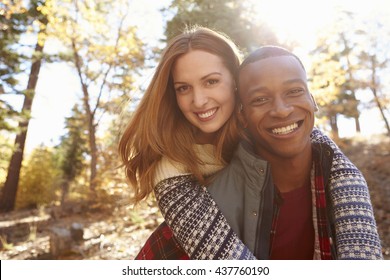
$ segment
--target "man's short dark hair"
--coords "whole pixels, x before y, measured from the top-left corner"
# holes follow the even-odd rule
[[[260,60],[272,57],[288,56],[292,56],[296,58],[304,70],[306,71],[304,66],[300,59],[294,54],[286,49],[283,48],[278,46],[268,45],[270,46],[263,46],[249,54],[249,55],[242,63],[240,67],[240,71],[244,68],[249,64]]]

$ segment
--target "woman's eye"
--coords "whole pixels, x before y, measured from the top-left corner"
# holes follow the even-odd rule
[[[217,79],[210,79],[206,81],[206,84],[209,85],[213,85],[218,83],[220,81]]]
[[[177,87],[176,86],[175,91],[178,93],[182,93],[188,90],[189,86],[185,85]]]

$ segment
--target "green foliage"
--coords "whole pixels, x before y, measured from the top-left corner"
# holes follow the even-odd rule
[[[0,4],[0,10],[2,10],[5,15],[0,16],[0,30],[1,28],[0,37],[0,130],[4,130],[11,131],[15,129],[15,125],[13,125],[11,120],[18,116],[19,113],[7,102],[5,98],[7,94],[20,93],[16,88],[18,84],[16,77],[17,73],[21,73],[20,65],[23,60],[23,56],[17,52],[17,45],[21,36],[26,30],[28,23],[28,11],[24,8],[18,5],[9,3]]]
[[[6,1],[0,4],[1,15],[0,18],[0,105],[0,130],[16,131],[16,127],[12,121],[27,117],[22,115],[7,102],[6,96],[12,94],[27,94],[22,91],[19,84],[18,75],[24,73],[25,67],[20,67],[24,63],[31,63],[35,58],[28,55],[30,52],[29,47],[20,43],[21,37],[34,31],[34,26],[46,23],[46,18],[39,12],[39,8],[43,6],[46,1],[42,0],[32,0],[27,2],[23,1]]]
[[[144,45],[137,35],[135,27],[126,25],[128,9],[128,2],[123,0],[113,1],[100,0],[96,1],[84,1],[54,0],[49,9],[49,35],[59,40],[65,48],[64,52],[58,54],[59,58],[74,64],[80,78],[87,87],[90,94],[88,101],[92,110],[99,110],[102,102],[108,102],[116,95],[126,94],[133,89],[134,77],[137,68],[142,67],[144,60]],[[76,61],[78,55],[81,59]]]
[[[138,38],[135,28],[126,24],[129,5],[127,0],[109,1],[104,0],[92,1],[82,0],[78,1],[62,0],[53,0],[52,4],[48,10],[53,12],[47,14],[50,24],[49,35],[56,38],[65,47],[67,55],[59,55],[60,58],[68,59],[74,66],[80,82],[83,98],[83,109],[86,119],[90,161],[90,177],[89,184],[93,194],[98,182],[97,178],[99,162],[98,163],[97,134],[100,120],[105,113],[111,113],[117,111],[111,106],[116,103],[116,99],[129,94],[133,87],[136,69],[142,67],[144,62],[144,47],[142,41]]]
[[[10,139],[5,136],[0,134],[0,186],[2,186],[6,179],[9,162],[11,155],[13,151],[12,146],[13,143],[10,140]]]
[[[53,151],[45,147],[39,147],[32,152],[26,164],[22,167],[16,203],[16,208],[28,208],[41,206],[49,204],[57,200],[58,190],[59,173],[56,160]]]
[[[0,86],[2,94],[6,93],[10,94],[21,93],[24,95],[24,100],[21,113],[17,114],[13,109],[4,99],[0,102],[2,109],[7,109],[0,117],[0,127],[6,130],[15,130],[18,134],[15,140],[15,146],[14,151],[11,157],[6,181],[5,181],[1,196],[0,210],[6,212],[14,209],[20,175],[27,130],[33,99],[41,65],[41,54],[43,50],[45,29],[47,21],[45,16],[39,11],[47,0],[32,0],[27,2],[23,1],[7,1],[5,7],[5,18],[9,21],[1,25],[1,29],[6,30],[5,35],[0,37],[2,52],[5,50],[4,67],[0,67],[3,71],[2,75],[5,81]],[[19,78],[17,75],[19,72],[18,66],[22,67],[29,70],[27,85],[23,86],[26,90],[22,91],[17,88]],[[32,32],[37,41],[32,48],[19,41],[19,35],[28,35]],[[17,123],[11,118],[18,114],[18,127],[16,130],[8,124],[11,122]],[[13,64],[17,65],[10,65],[10,57]],[[24,9],[23,4],[29,5]],[[0,10],[3,15],[3,10]]]
[[[76,104],[72,109],[72,115],[66,119],[65,123],[66,123],[67,134],[61,137],[61,143],[57,148],[59,167],[62,172],[62,176],[64,180],[69,181],[74,180],[77,176],[81,174],[82,167],[85,167],[85,155],[88,149],[87,146],[86,131],[87,129],[86,124],[85,117],[82,113],[80,108]]]
[[[63,203],[69,192],[70,184],[75,181],[76,177],[80,175],[86,166],[85,159],[88,149],[87,145],[86,132],[87,128],[86,123],[86,118],[82,113],[77,103],[72,109],[72,115],[65,119],[67,134],[61,137],[61,142],[56,149],[56,154],[61,180],[61,202]]]
[[[173,11],[174,15],[172,19],[167,22],[167,26],[165,34],[168,40],[184,30],[188,26],[198,25],[211,28],[223,32],[233,39],[238,46],[245,51],[250,51],[261,45],[268,44],[273,44],[277,43],[276,37],[270,29],[265,23],[257,23],[259,22],[255,15],[252,14],[252,10],[249,4],[244,1],[234,0],[227,1],[221,0],[210,1],[200,0],[194,0],[186,1],[174,0],[169,8],[163,11],[166,13]]]
[[[99,170],[97,179],[98,181],[98,185],[108,193],[113,195],[124,192],[123,188],[127,188],[128,187],[124,179],[122,168],[119,168],[121,165],[120,157],[118,153],[118,145],[120,137],[123,133],[124,129],[131,117],[131,113],[123,112],[122,114],[114,117],[112,121],[108,123],[105,133],[100,136],[99,147],[100,154],[99,155]]]

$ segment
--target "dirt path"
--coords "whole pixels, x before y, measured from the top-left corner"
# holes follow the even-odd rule
[[[24,237],[25,241],[21,242],[5,243],[0,251],[0,259],[99,259],[122,260],[134,259],[144,242],[150,234],[152,230],[162,222],[162,218],[155,207],[139,209],[136,211],[126,206],[115,208],[111,213],[106,210],[97,209],[80,213],[72,213],[63,217],[57,218],[53,218],[52,210],[48,209],[41,211],[36,210],[15,212],[0,216],[0,227],[4,228],[8,228],[20,238]],[[71,250],[59,256],[52,256],[50,250],[50,237],[51,229],[56,228],[69,229],[74,222],[82,225],[84,229],[84,241],[79,245],[73,246]],[[30,224],[30,230],[25,232],[25,227],[18,226],[26,223]],[[15,232],[20,230],[20,234]]]

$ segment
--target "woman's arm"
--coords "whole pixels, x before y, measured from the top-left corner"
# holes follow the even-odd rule
[[[191,179],[191,175],[183,175],[163,180],[155,187],[155,193],[162,213],[167,223],[174,233],[175,237],[191,259],[254,259],[253,255],[232,230],[216,204],[205,187],[201,186]],[[332,140],[315,128],[311,134],[312,142],[328,144],[334,150],[334,154],[330,178],[330,186],[332,203],[334,207],[337,251],[340,259],[350,259],[354,258],[369,259],[382,259],[380,240],[377,231],[372,207],[366,182],[360,171],[355,167]],[[351,199],[347,209],[342,199]],[[355,251],[354,246],[358,246],[359,250]],[[350,236],[356,236],[352,240]]]
[[[233,231],[205,187],[201,186],[188,175],[184,175],[166,179],[160,182],[155,188],[155,192],[159,205],[161,211],[167,223],[174,233],[176,239],[191,259],[240,259],[245,260],[256,259],[253,255]]]

